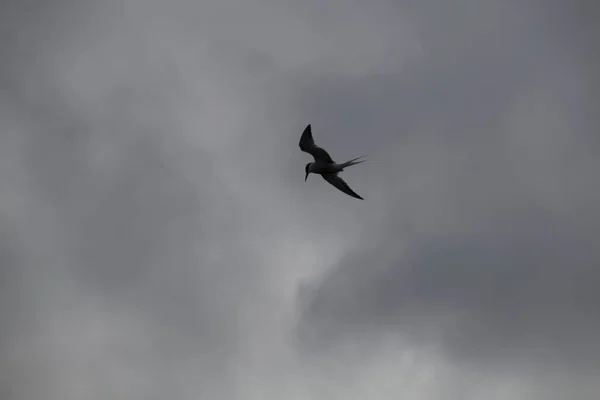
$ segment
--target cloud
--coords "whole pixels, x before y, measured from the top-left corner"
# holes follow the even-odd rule
[[[574,28],[574,9],[563,16],[536,8],[534,2],[485,3],[428,1],[399,3],[226,1],[204,2],[102,1],[3,2],[0,16],[7,33],[0,44],[5,61],[0,68],[0,314],[0,392],[5,399],[148,398],[417,398],[560,398],[593,393],[597,371],[583,368],[598,355],[593,339],[598,329],[594,315],[598,191],[592,183],[597,169],[597,122],[590,113],[596,97],[594,57],[569,45],[587,36]],[[367,154],[368,162],[344,176],[368,200],[354,203],[318,179],[302,180],[306,156],[296,147],[300,132],[308,122],[336,160]]]
[[[514,31],[501,30],[495,38],[497,47],[472,45],[454,58],[469,61],[463,68],[451,69],[443,63],[444,77],[434,76],[426,82],[411,81],[418,91],[400,82],[385,87],[395,100],[385,104],[410,104],[408,110],[397,111],[408,119],[410,128],[391,146],[370,174],[382,177],[367,193],[381,192],[382,219],[364,218],[366,224],[359,238],[329,273],[306,287],[304,319],[301,325],[305,346],[321,351],[338,347],[342,341],[365,341],[364,332],[391,332],[422,345],[438,344],[444,354],[473,366],[488,365],[510,371],[518,365],[529,370],[561,368],[588,371],[599,354],[594,338],[600,330],[594,311],[599,303],[596,267],[600,254],[593,243],[600,227],[597,208],[598,190],[591,174],[597,167],[597,142],[593,137],[597,127],[585,111],[597,95],[587,90],[594,77],[582,72],[587,58],[576,58],[550,43],[524,40],[514,47]],[[364,118],[372,125],[367,130],[379,131],[391,125],[385,111],[377,110],[378,117]],[[507,34],[512,47],[504,47]],[[356,104],[352,109],[369,110]],[[396,165],[389,173],[384,166]],[[440,95],[424,97],[423,93]]]

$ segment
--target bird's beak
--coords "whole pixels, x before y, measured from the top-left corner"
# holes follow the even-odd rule
[[[309,174],[308,171],[305,176],[305,183]]]

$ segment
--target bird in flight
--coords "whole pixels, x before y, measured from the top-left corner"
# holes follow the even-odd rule
[[[348,195],[358,199],[365,200],[352,190],[348,185],[338,174],[344,170],[344,168],[364,162],[364,160],[357,161],[363,156],[341,163],[335,163],[326,150],[316,145],[312,135],[310,123],[303,132],[300,139],[299,146],[302,151],[312,155],[315,161],[308,163],[305,167],[305,182],[310,173],[319,174],[329,183],[341,191]]]

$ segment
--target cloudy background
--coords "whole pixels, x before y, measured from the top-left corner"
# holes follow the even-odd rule
[[[597,399],[600,393],[600,184],[598,8],[592,1],[510,0],[330,1],[218,0],[210,1],[108,0],[4,0],[0,9],[0,396],[4,400],[137,399],[419,399]],[[303,165],[311,159],[296,147],[305,124],[312,123],[315,137],[339,161],[366,154],[369,161],[343,173],[365,202],[343,195],[314,175],[305,184]]]

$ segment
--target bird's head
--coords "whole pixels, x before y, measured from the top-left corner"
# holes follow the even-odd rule
[[[305,181],[306,181],[309,174],[310,174],[310,170],[309,170],[312,163],[308,163],[307,165],[306,163],[305,170]]]

